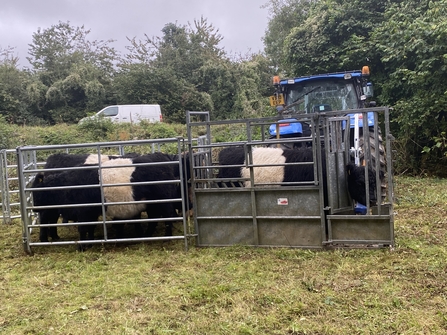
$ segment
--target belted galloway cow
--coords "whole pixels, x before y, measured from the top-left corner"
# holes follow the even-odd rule
[[[263,184],[263,186],[279,185],[287,183],[300,182],[312,182],[315,180],[314,173],[315,169],[313,164],[298,164],[294,165],[289,163],[300,163],[313,162],[314,158],[312,148],[285,149],[279,148],[254,147],[251,152],[253,165],[267,165],[265,166],[253,166],[253,176],[255,184]],[[245,166],[246,153],[243,146],[235,146],[233,147],[227,147],[221,150],[218,157],[218,161],[220,166],[217,178],[226,180],[218,184],[222,187],[243,186],[250,188],[251,184],[248,179],[243,184],[237,183],[237,179],[244,178],[250,178],[250,169]],[[366,202],[365,167],[358,167],[351,163],[346,166],[348,186],[348,191],[352,199],[353,199],[365,205]],[[377,201],[376,190],[376,182],[374,170],[369,169],[369,198],[371,205]],[[322,161],[322,169],[325,170],[325,160],[323,154]],[[323,172],[323,185],[326,184],[326,176]],[[327,188],[325,185],[325,197],[327,200]]]

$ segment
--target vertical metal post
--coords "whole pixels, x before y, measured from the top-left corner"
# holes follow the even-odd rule
[[[16,151],[17,155],[18,171],[19,195],[20,195],[22,226],[22,238],[24,249],[26,253],[31,254],[32,252],[30,246],[30,239],[29,222],[30,218],[27,214],[27,199],[25,191],[26,185],[23,168],[24,168],[23,153],[19,147]]]

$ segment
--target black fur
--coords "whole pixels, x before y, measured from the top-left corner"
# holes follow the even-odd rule
[[[245,158],[244,148],[239,146],[233,147],[226,147],[222,149],[219,153],[218,157],[218,161],[219,165],[237,165],[241,166],[244,164]],[[241,178],[240,171],[241,167],[231,167],[221,166],[219,170],[217,178],[232,178],[236,179]],[[237,187],[242,185],[236,182],[229,181],[222,183],[218,183],[219,187]]]
[[[94,185],[99,183],[97,165],[93,170],[78,170],[66,171],[59,173],[47,175],[40,173],[36,177],[32,185],[33,191],[33,201],[35,206],[57,206],[71,204],[86,204],[85,206],[76,208],[64,208],[56,207],[53,209],[34,210],[39,213],[41,224],[49,224],[57,222],[60,213],[66,220],[81,222],[96,221],[101,213],[101,206],[88,206],[88,204],[100,202],[101,197],[99,188],[90,188],[68,189],[64,188],[55,190],[39,191],[38,188],[71,186],[76,185]],[[88,225],[77,226],[81,240],[93,239],[94,226]],[[40,237],[41,241],[45,242],[45,228],[42,228]]]
[[[366,205],[366,199],[365,166],[357,166],[353,163],[349,163],[346,168],[347,172],[348,191],[352,199],[360,203],[361,204]],[[369,199],[371,204],[375,204],[377,202],[376,183],[376,178],[374,170],[370,168],[368,169],[369,189]]]
[[[303,165],[286,165],[284,171],[284,177],[283,182],[310,181],[314,181],[314,164],[307,164]],[[313,162],[314,159],[313,154],[313,150],[310,148],[300,148],[296,149],[283,149],[283,154],[286,158],[286,164],[290,163],[303,162]],[[323,171],[325,168],[325,163],[323,159]]]

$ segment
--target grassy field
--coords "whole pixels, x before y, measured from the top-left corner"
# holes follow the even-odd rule
[[[347,250],[315,251],[291,249],[256,249],[237,246],[228,248],[192,248],[186,253],[182,241],[161,242],[130,245],[96,246],[84,253],[77,252],[74,246],[35,248],[33,257],[27,255],[22,251],[20,222],[0,226],[0,334],[301,334],[447,334],[447,180],[398,177],[396,183],[395,229],[396,245],[393,250]]]

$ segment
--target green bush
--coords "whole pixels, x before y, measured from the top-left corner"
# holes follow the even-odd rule
[[[150,123],[143,121],[140,125],[142,130],[144,134],[144,139],[149,139],[174,138],[180,136],[184,136],[184,134],[177,131],[171,124],[163,123],[157,122],[159,123]],[[182,125],[186,132],[186,125]]]
[[[3,117],[1,117],[0,122],[0,149],[8,149],[13,147],[14,145],[13,141],[15,137],[16,136],[13,136],[14,132],[11,126],[8,126],[5,121]]]
[[[86,139],[87,142],[103,141],[108,138],[108,134],[114,133],[117,129],[117,125],[110,120],[105,118],[94,118],[92,119],[88,119],[77,125],[77,129],[81,132]]]
[[[180,137],[187,138],[187,129],[185,124],[155,123],[142,122],[139,124],[115,124],[108,120],[89,120],[80,124],[74,125],[60,124],[52,126],[24,126],[10,125],[0,118],[0,148],[5,149],[13,149],[18,146],[29,145],[58,145],[84,143],[124,141],[133,140],[158,139],[175,138]],[[244,126],[228,125],[222,125],[212,128],[213,142],[223,142],[243,140],[246,136],[246,131]],[[192,137],[196,138],[204,133],[206,128],[194,127]],[[176,145],[166,147],[166,152],[176,153]],[[258,138],[260,134],[254,134],[254,137]]]

